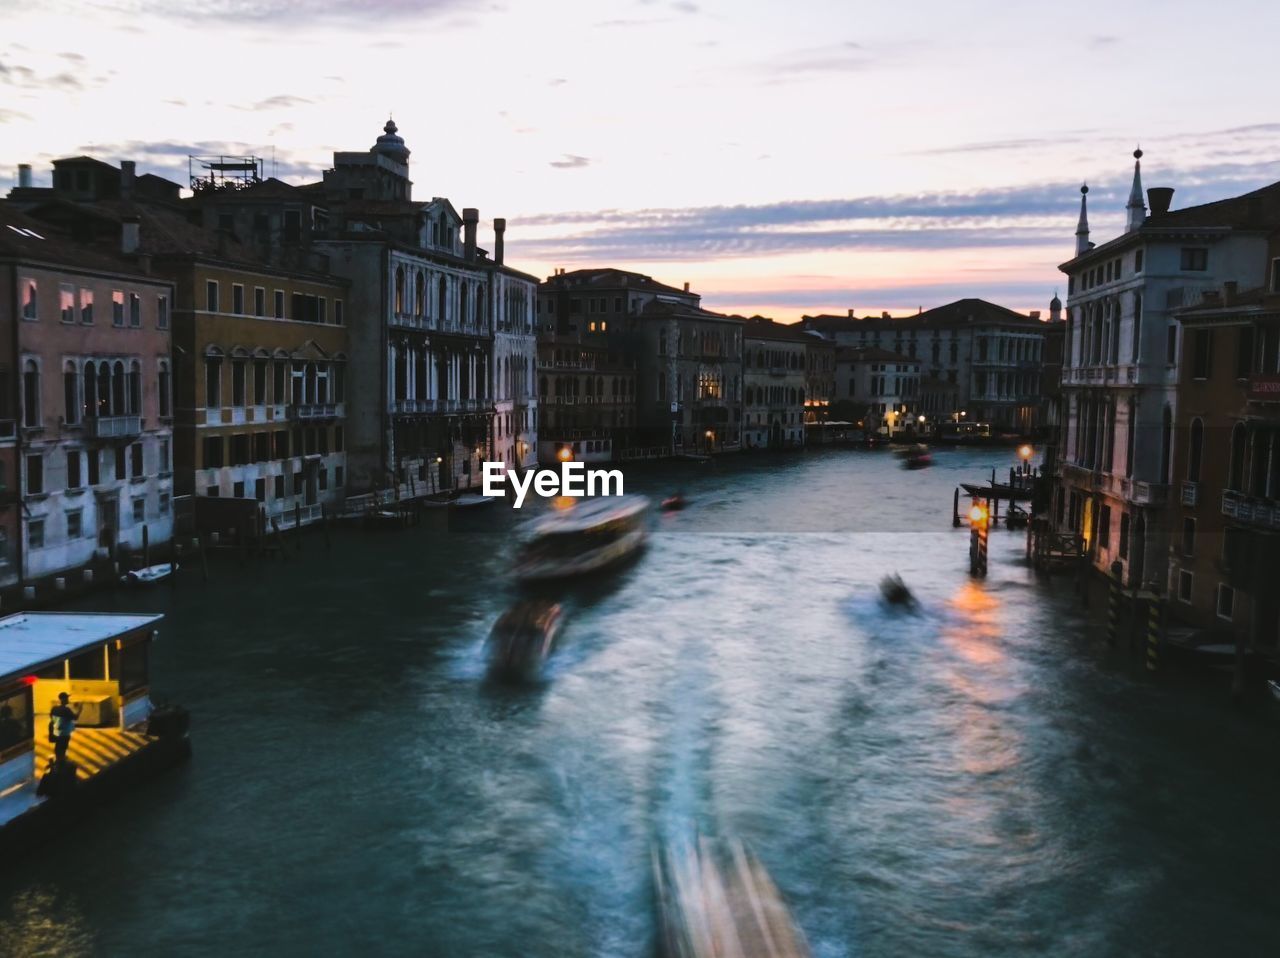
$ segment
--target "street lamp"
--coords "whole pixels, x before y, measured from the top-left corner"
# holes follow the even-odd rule
[[[567,446],[562,446],[557,453],[557,458],[562,462],[568,462],[572,460],[573,456],[571,449]]]
[[[1029,463],[1034,451],[1030,444],[1024,444],[1018,448],[1018,455],[1022,461],[1022,472],[1025,474],[1029,472]]]

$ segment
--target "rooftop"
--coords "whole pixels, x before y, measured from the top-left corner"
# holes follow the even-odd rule
[[[163,619],[163,615],[108,613],[21,613],[0,619],[0,680],[33,672],[50,663],[64,659],[77,652],[156,624]]]

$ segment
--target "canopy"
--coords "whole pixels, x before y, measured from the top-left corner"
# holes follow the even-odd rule
[[[0,619],[0,684],[7,679],[33,672],[51,663],[65,659],[79,652],[160,622],[164,616],[155,614],[89,613],[22,613]]]

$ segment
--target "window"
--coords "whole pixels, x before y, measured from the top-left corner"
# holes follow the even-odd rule
[[[285,459],[289,458],[289,434],[287,430],[282,430],[274,432],[273,436],[274,458],[279,459]]]
[[[252,441],[253,447],[253,462],[265,462],[271,460],[270,449],[270,443],[271,437],[270,433],[264,432],[254,433]]]
[[[258,405],[266,405],[267,360],[260,359],[254,361],[253,372],[253,404]]]
[[[1200,477],[1203,441],[1203,424],[1201,418],[1194,418],[1190,426],[1188,456],[1187,481],[1198,482]]]
[[[340,326],[344,324],[343,307],[343,300],[339,299],[335,299],[334,304],[334,324]]]
[[[219,497],[219,485],[211,485],[205,488],[205,496],[209,498],[215,498]]]
[[[1207,248],[1181,248],[1180,269],[1186,271],[1207,271]]]
[[[231,437],[231,452],[230,465],[235,466],[248,465],[250,458],[250,446],[248,434],[236,434]]]
[[[285,319],[285,295],[283,290],[274,290],[274,317],[278,319]]]
[[[120,290],[112,290],[112,320],[113,326],[122,327],[125,325],[125,307],[124,292]]]
[[[80,379],[73,362],[67,361],[64,366],[64,398],[65,422],[69,425],[73,425],[79,422],[81,411],[79,392]]]
[[[219,309],[219,285],[217,281],[210,280],[206,282],[206,310],[209,312],[217,312]]]
[[[1103,505],[1100,510],[1098,534],[1098,538],[1099,546],[1104,548],[1109,547],[1111,518],[1111,509],[1109,505]]]
[[[81,288],[79,296],[80,308],[80,322],[87,325],[93,323],[94,293],[92,289],[86,288]]]
[[[96,449],[86,449],[88,485],[93,486],[99,485],[100,480],[100,452]]]
[[[1216,613],[1219,618],[1230,621],[1233,617],[1234,597],[1234,589],[1223,583],[1219,583],[1217,594],[1217,602]]]
[[[1127,559],[1129,548],[1130,524],[1130,515],[1126,512],[1122,512],[1120,518],[1120,526],[1118,548],[1118,556],[1122,559]]]
[[[171,403],[171,376],[167,360],[161,360],[158,365],[157,393],[159,416],[163,419],[172,416]]]
[[[145,522],[145,509],[146,501],[145,497],[135,497],[132,501],[132,507],[133,523],[138,524]]]
[[[139,294],[131,292],[128,294],[129,312],[129,325],[133,328],[139,328],[141,325],[141,298]]]
[[[157,329],[168,329],[170,320],[169,311],[169,299],[167,295],[161,295],[157,297]]]
[[[166,492],[160,492],[158,499],[158,511],[160,515],[165,515],[169,514],[170,508],[170,494]]]
[[[266,315],[266,308],[265,289],[261,287],[255,287],[254,292],[254,316],[263,317]]]
[[[273,497],[276,499],[281,499],[285,497],[285,480],[283,475],[276,475],[273,481]]]
[[[1252,326],[1239,326],[1237,330],[1236,378],[1240,379],[1247,378],[1252,370],[1253,356],[1254,331]]]
[[[1140,249],[1135,252],[1135,263],[1134,270],[1137,274],[1143,272],[1144,262],[1144,250]]]
[[[159,451],[157,467],[159,473],[164,474],[170,472],[170,443],[168,439],[161,439],[159,445]]]
[[[144,465],[143,446],[141,442],[136,442],[130,445],[131,465],[131,473],[136,479],[144,476],[145,472]]]
[[[40,395],[40,374],[38,366],[34,360],[29,359],[24,363],[23,382],[23,425],[28,428],[35,428],[41,426]]]
[[[1187,557],[1195,556],[1196,520],[1190,517],[1183,518],[1181,545],[1182,554]]]
[[[1176,362],[1177,350],[1177,337],[1178,329],[1177,325],[1171,323],[1167,330],[1167,338],[1166,361],[1168,365],[1174,365]]]
[[[336,489],[341,490],[343,486],[344,476],[344,469],[341,465],[334,468],[334,484]]]
[[[233,284],[232,289],[232,312],[237,315],[243,315],[245,302],[244,297],[244,286],[241,284]]]
[[[266,496],[266,482],[265,478],[258,478],[255,482],[255,499],[260,502],[265,502]]]
[[[203,468],[219,468],[223,466],[223,456],[224,442],[222,436],[205,437],[203,444]]]
[[[231,362],[233,386],[232,407],[245,407],[246,391],[246,378],[245,361],[236,359]]]
[[[1212,330],[1208,329],[1194,329],[1192,365],[1193,363],[1193,378],[1202,380],[1208,378],[1210,374],[1212,357]]]
[[[1181,570],[1179,573],[1178,586],[1178,596],[1179,600],[1185,603],[1190,603],[1192,599],[1193,585],[1193,574],[1187,570]]]
[[[68,450],[66,454],[67,470],[67,489],[76,489],[81,488],[82,477],[81,460],[81,452],[78,450]]]
[[[273,379],[272,383],[273,393],[273,403],[282,405],[285,401],[285,376],[286,372],[285,363],[282,359],[274,362],[273,371]]]
[[[29,520],[28,525],[28,549],[34,549],[43,548],[44,542],[45,520],[42,518],[34,518]]]
[[[293,473],[293,481],[292,485],[293,489],[293,495],[297,496],[303,494],[303,475],[301,471]]]
[[[19,284],[22,291],[22,316],[24,320],[33,321],[38,320],[38,288],[34,279],[22,279]]]
[[[127,469],[127,456],[125,446],[119,446],[114,449],[115,455],[115,478],[122,481],[128,478]]]
[[[244,498],[245,488],[245,484],[243,480],[239,480],[233,483],[233,498]]]
[[[206,398],[205,402],[206,408],[217,408],[221,406],[220,391],[220,358],[210,357],[205,360],[206,382]]]
[[[66,511],[66,535],[68,539],[77,539],[83,536],[82,515],[82,510],[77,509]]]
[[[40,495],[44,493],[43,472],[43,456],[39,454],[28,454],[25,459],[26,471],[26,495]]]
[[[71,284],[60,284],[59,289],[60,311],[60,320],[64,323],[74,323],[76,318],[75,299],[75,287]]]

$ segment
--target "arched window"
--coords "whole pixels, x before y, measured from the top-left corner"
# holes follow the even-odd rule
[[[1247,435],[1244,423],[1238,422],[1233,427],[1231,437],[1230,460],[1227,488],[1236,491],[1243,491],[1245,487],[1245,452],[1247,444]]]
[[[426,299],[424,285],[424,275],[421,271],[417,271],[415,275],[415,293],[414,304],[416,314],[420,317],[425,316],[426,308]]]
[[[80,421],[82,410],[79,394],[80,378],[73,361],[67,360],[64,365],[64,391],[65,421],[69,424],[74,424]]]
[[[447,290],[447,286],[445,276],[440,276],[438,284],[437,309],[436,319],[439,324],[443,324],[446,320]]]
[[[464,325],[470,323],[470,317],[468,311],[468,292],[469,284],[464,281],[460,285],[460,311],[459,322]]]
[[[133,360],[130,365],[127,381],[128,393],[128,415],[141,416],[142,405],[141,384],[141,367],[139,361]]]
[[[112,415],[122,415],[126,413],[126,375],[123,361],[116,361],[112,368],[111,374],[112,386],[111,394],[112,398]]]
[[[168,360],[160,360],[158,364],[157,395],[157,406],[160,418],[169,418],[171,414],[171,376]],[[260,396],[258,401],[263,401]]]
[[[40,377],[39,368],[34,359],[28,359],[25,363],[23,369],[23,400],[24,426],[31,428],[39,426],[41,421],[39,398],[40,394]]]
[[[1161,476],[1162,482],[1166,483],[1170,482],[1171,468],[1172,413],[1170,408],[1167,404],[1162,411],[1162,427],[1161,448],[1162,452],[1161,465]]]
[[[1132,478],[1136,445],[1137,424],[1136,419],[1136,404],[1132,396],[1127,399],[1127,439],[1125,473],[1126,477]]]
[[[1203,447],[1203,425],[1201,419],[1197,417],[1190,423],[1188,454],[1187,480],[1193,482],[1198,482],[1200,478]]]
[[[394,309],[397,314],[402,314],[405,310],[405,277],[403,267],[398,266],[395,273],[394,304]]]
[[[539,380],[539,393],[541,398],[545,399],[547,395],[547,378],[543,375]]]
[[[318,387],[318,380],[316,364],[309,361],[305,367],[305,384],[304,399],[305,403],[312,404],[317,403]],[[405,379],[402,368],[398,366],[398,376],[399,380],[397,398],[404,398],[401,392]],[[402,350],[398,356],[398,362],[403,364],[404,354]]]
[[[94,362],[86,362],[82,374],[82,412],[84,417],[92,417],[97,415],[98,401],[98,393],[96,373],[96,368]]]
[[[1136,363],[1139,358],[1142,311],[1143,306],[1142,301],[1142,297],[1140,293],[1135,293],[1134,298],[1134,306],[1131,349],[1131,361]]]

